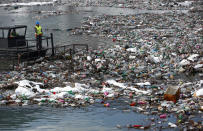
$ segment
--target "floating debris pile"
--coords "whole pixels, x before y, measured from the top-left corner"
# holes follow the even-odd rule
[[[88,17],[84,19],[83,24],[80,28],[74,28],[68,31],[73,35],[89,35],[95,37],[104,37],[112,39],[113,44],[107,47],[101,46],[98,51],[90,49],[89,52],[78,52],[71,56],[67,52],[59,59],[49,60],[45,59],[41,62],[28,66],[24,63],[15,67],[14,71],[0,73],[0,85],[2,92],[0,95],[0,105],[18,105],[22,106],[35,104],[58,107],[74,107],[87,106],[95,103],[99,103],[108,108],[113,108],[112,101],[116,99],[122,99],[126,102],[126,106],[135,112],[153,116],[150,125],[129,125],[124,127],[131,128],[146,129],[155,126],[157,121],[159,125],[165,122],[171,128],[175,128],[179,127],[194,130],[202,129],[202,122],[192,120],[195,117],[202,119],[202,115],[203,106],[202,99],[203,93],[202,89],[203,85],[202,76],[203,78],[203,53],[202,24],[201,16],[193,12],[182,12],[175,10],[171,12],[161,13],[143,13],[135,15],[104,15],[93,17]],[[164,5],[159,3],[159,7],[189,9],[193,2],[171,2],[163,1]],[[111,6],[138,8],[134,1],[123,2],[121,1]],[[172,115],[176,117],[177,122],[168,121],[168,118]],[[147,8],[157,5],[154,3],[143,3]],[[194,79],[190,81],[184,78],[192,76]],[[100,3],[91,3],[91,5],[96,4],[104,5],[101,0]],[[118,129],[124,126],[117,125]],[[12,87],[12,91],[6,92],[11,89]]]

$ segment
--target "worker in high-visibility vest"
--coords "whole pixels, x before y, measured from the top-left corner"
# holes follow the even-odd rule
[[[38,20],[36,23],[35,30],[36,46],[38,50],[41,50],[42,48],[42,34],[43,36],[42,28],[39,24]]]

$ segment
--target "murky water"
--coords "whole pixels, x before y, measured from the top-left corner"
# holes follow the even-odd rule
[[[63,10],[66,10],[66,12],[70,12],[63,15],[54,15],[49,16],[49,13],[53,10],[58,10],[54,7],[50,5],[50,6],[23,7],[19,9],[15,10],[6,11],[1,8],[0,11],[1,11],[0,18],[0,26],[22,25],[27,25],[28,27],[26,36],[29,38],[34,38],[34,29],[35,23],[36,21],[40,21],[41,25],[43,28],[44,35],[49,36],[51,32],[52,33],[54,34],[54,41],[55,45],[59,45],[76,44],[87,44],[94,48],[95,48],[99,45],[102,45],[109,41],[110,42],[108,39],[105,39],[106,42],[101,42],[105,40],[102,40],[96,37],[77,35],[79,36],[71,36],[67,29],[70,29],[81,26],[82,19],[85,17],[97,15],[91,12],[85,13],[78,13],[77,9],[70,7],[63,7]],[[45,15],[37,14],[33,10],[37,11],[39,10],[43,12]]]
[[[130,130],[126,126],[129,124],[136,125],[134,124],[141,125],[146,125],[150,124],[150,118],[155,116],[147,116],[134,112],[133,112],[132,108],[126,108],[126,103],[119,101],[114,101],[109,108],[105,108],[102,104],[98,104],[87,107],[77,108],[65,108],[43,107],[36,106],[20,107],[1,107],[0,110],[1,111],[0,116],[0,130],[32,131],[62,131],[66,130],[71,131],[82,131],[80,130],[93,131],[97,130],[100,131],[114,131],[118,130],[117,125],[119,125],[122,127],[121,130]],[[172,122],[175,122],[175,119],[171,117],[167,119]],[[163,125],[167,126],[166,121]],[[157,126],[161,126],[158,123]],[[170,130],[169,128],[164,130]]]

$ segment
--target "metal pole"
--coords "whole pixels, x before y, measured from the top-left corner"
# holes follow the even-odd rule
[[[28,51],[28,41],[26,39],[27,49],[27,53]]]
[[[75,44],[73,44],[73,54],[75,54]]]
[[[4,30],[2,30],[2,33],[4,39]]]
[[[73,72],[74,70],[74,68],[73,65],[74,67],[73,62],[73,52],[71,48],[70,49],[70,55],[71,59],[70,68]]]
[[[51,40],[52,52],[52,56],[54,56],[55,55],[54,50],[53,35],[53,33],[49,34],[51,35]]]
[[[48,38],[46,38],[47,46],[48,49]]]
[[[70,55],[72,58],[72,49],[70,47]]]

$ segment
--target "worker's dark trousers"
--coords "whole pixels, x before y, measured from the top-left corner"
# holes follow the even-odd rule
[[[41,50],[42,48],[42,36],[41,35],[37,35],[36,40],[36,46],[38,50]]]

